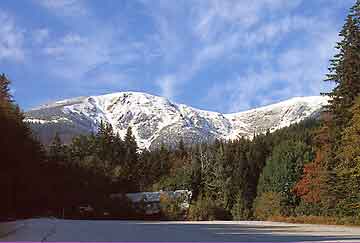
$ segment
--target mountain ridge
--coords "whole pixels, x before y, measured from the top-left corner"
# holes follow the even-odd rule
[[[208,111],[181,104],[174,103],[163,97],[140,92],[131,92],[120,92],[97,96],[84,96],[57,101],[34,108],[25,113],[25,120],[35,132],[43,143],[48,144],[57,131],[65,142],[69,142],[73,136],[81,134],[88,134],[96,131],[98,126],[101,121],[109,122],[117,133],[124,137],[127,127],[131,126],[140,148],[153,148],[165,144],[172,146],[182,138],[186,144],[196,143],[218,139],[234,139],[238,136],[243,136],[251,138],[254,133],[263,133],[268,130],[272,131],[301,121],[309,117],[316,116],[327,102],[329,98],[320,96],[296,97],[274,104],[239,112],[226,114],[213,111]]]

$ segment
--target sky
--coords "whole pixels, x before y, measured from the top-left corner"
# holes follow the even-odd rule
[[[168,0],[0,0],[0,72],[6,74],[12,81],[12,93],[17,103],[25,110],[53,101],[73,97],[95,95],[125,91],[138,91],[166,97],[172,101],[203,109],[227,113],[240,111],[273,103],[296,96],[318,95],[331,87],[323,81],[331,57],[336,53],[334,48],[349,8],[354,4],[354,0]]]

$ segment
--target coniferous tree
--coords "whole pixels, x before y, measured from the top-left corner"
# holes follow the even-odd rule
[[[349,125],[344,131],[343,130],[339,151],[337,158],[340,162],[335,169],[338,180],[337,179],[336,191],[338,195],[339,201],[338,209],[342,215],[350,216],[359,215],[360,211],[360,190],[359,192],[360,184],[360,128],[360,98],[359,96],[351,110],[353,115]]]
[[[287,140],[279,144],[273,149],[272,154],[268,159],[259,180],[258,190],[258,194],[261,198],[261,194],[268,192],[272,192],[280,194],[282,198],[282,214],[287,216],[292,215],[299,201],[295,193],[293,192],[293,188],[301,177],[304,164],[312,160],[313,158],[312,153],[312,149],[301,141],[292,141]]]
[[[330,94],[331,99],[328,109],[331,118],[327,125],[329,127],[330,149],[329,160],[326,162],[328,171],[326,174],[328,175],[327,184],[330,185],[329,196],[331,201],[336,202],[331,205],[336,214],[341,215],[345,213],[350,214],[354,211],[349,209],[354,198],[347,195],[348,189],[348,185],[354,185],[355,178],[348,177],[348,174],[345,172],[349,165],[349,161],[346,157],[346,140],[344,134],[354,123],[353,117],[356,116],[356,111],[351,109],[354,105],[357,98],[360,94],[360,26],[359,17],[360,1],[357,1],[350,11],[340,35],[342,39],[337,46],[339,52],[331,62],[330,73],[327,80],[335,82],[336,86]],[[343,183],[345,179],[348,183]]]
[[[137,174],[139,166],[138,153],[138,147],[134,135],[133,135],[131,127],[129,126],[126,133],[124,140],[125,154],[125,166],[127,173],[127,180],[129,184],[129,188],[133,189],[131,190],[135,190],[138,186],[137,178]]]
[[[137,161],[137,154],[138,148],[135,137],[133,136],[132,129],[131,127],[128,127],[124,140],[124,144],[126,152],[126,160],[130,162],[135,164]]]
[[[4,75],[6,74],[1,74],[0,77],[0,99],[2,102],[3,103],[11,103],[12,101],[12,97],[10,93],[10,80]]]
[[[351,109],[360,93],[360,34],[359,15],[360,1],[357,1],[351,10],[340,33],[341,40],[336,47],[338,52],[330,62],[329,73],[325,81],[335,83],[335,88],[330,92],[325,94],[330,96],[329,104],[327,107],[321,127],[318,131],[317,138],[317,150],[315,160],[307,165],[305,165],[303,178],[297,184],[294,189],[295,191],[305,202],[320,205],[323,211],[327,214],[337,214],[339,205],[342,201],[343,196],[341,192],[347,190],[345,185],[341,183],[343,177],[337,173],[337,168],[341,167],[344,162],[338,155],[342,150],[343,145],[341,143],[343,132],[350,124],[354,114]]]
[[[62,144],[60,137],[58,133],[56,133],[54,138],[53,141],[49,147],[49,156],[52,161],[59,162],[65,162],[67,159],[67,155],[66,146]]]
[[[3,192],[0,208],[0,217],[5,214],[19,215],[30,214],[37,210],[40,206],[35,203],[42,194],[42,187],[39,180],[42,169],[41,165],[43,158],[42,149],[39,143],[33,139],[31,131],[23,121],[24,117],[18,106],[14,102],[10,93],[10,81],[4,74],[0,76],[0,129],[3,133],[0,137],[0,185]],[[32,186],[38,189],[32,193],[28,181],[32,181]]]
[[[337,45],[338,52],[332,60],[329,69],[330,72],[327,76],[326,82],[334,82],[337,86],[329,93],[325,93],[331,97],[329,103],[328,110],[332,116],[334,128],[340,129],[347,125],[348,122],[351,118],[351,112],[349,112],[349,108],[353,105],[355,98],[360,94],[360,31],[359,27],[351,14],[347,18],[346,22],[340,34],[341,40]]]

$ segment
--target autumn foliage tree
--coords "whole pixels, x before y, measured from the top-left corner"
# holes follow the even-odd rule
[[[360,1],[357,1],[351,10],[339,35],[341,40],[336,47],[338,52],[330,62],[329,73],[325,81],[334,83],[336,86],[331,92],[326,93],[330,98],[329,103],[324,114],[323,124],[316,135],[317,145],[316,157],[314,161],[304,167],[304,174],[302,178],[294,187],[294,191],[306,202],[312,204],[320,204],[325,214],[341,216],[353,216],[360,212],[358,191],[359,185],[356,169],[359,165],[360,160],[359,157],[360,153],[359,142],[357,136],[357,126],[360,111],[357,102],[360,92]]]

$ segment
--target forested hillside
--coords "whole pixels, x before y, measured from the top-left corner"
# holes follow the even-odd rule
[[[335,88],[327,94],[331,99],[323,115],[321,126],[314,132],[312,147],[313,155],[309,153],[300,153],[301,149],[305,148],[306,144],[281,144],[275,149],[269,158],[259,181],[258,196],[255,204],[256,208],[256,214],[263,218],[276,215],[289,216],[320,216],[334,218],[333,222],[350,223],[359,223],[360,197],[360,166],[359,162],[360,148],[359,124],[360,64],[360,0],[352,7],[340,34],[340,42],[335,46],[338,52],[330,62],[329,73],[325,81],[335,83]],[[264,211],[263,205],[278,205],[270,210]]]
[[[2,133],[0,137],[0,186],[1,190],[0,213],[0,217],[4,217],[31,214],[44,205],[41,185],[44,183],[41,178],[43,173],[43,158],[44,154],[40,144],[32,138],[30,129],[23,123],[23,116],[18,106],[14,103],[10,94],[10,82],[4,75],[0,75],[0,128]]]
[[[0,218],[45,215],[72,217],[78,217],[78,207],[85,204],[94,206],[95,211],[92,217],[141,218],[141,214],[134,212],[126,199],[110,200],[110,194],[145,191],[187,189],[193,191],[193,198],[187,218],[193,220],[232,219],[236,220],[249,219],[279,219],[309,217],[320,217],[328,219],[335,223],[360,223],[360,59],[360,1],[356,2],[350,13],[340,34],[341,39],[336,47],[338,52],[331,61],[326,81],[334,83],[336,87],[327,94],[331,99],[320,120],[308,120],[272,133],[255,134],[252,140],[240,137],[231,141],[216,140],[212,143],[186,145],[181,140],[176,147],[169,148],[164,145],[155,150],[139,149],[130,127],[124,139],[115,133],[111,125],[102,122],[96,134],[75,137],[70,145],[64,145],[59,136],[55,136],[50,146],[43,147],[35,140],[33,135],[23,121],[22,113],[9,94],[10,82],[5,75],[0,76],[0,126],[2,133],[0,137],[0,178],[2,197],[0,204]],[[177,214],[176,207],[163,214],[168,218],[174,219]]]

